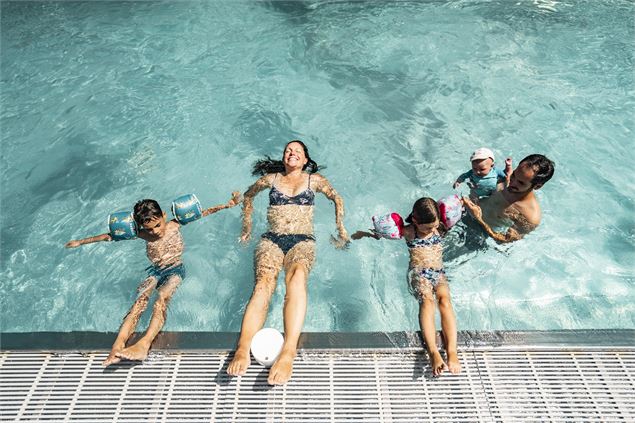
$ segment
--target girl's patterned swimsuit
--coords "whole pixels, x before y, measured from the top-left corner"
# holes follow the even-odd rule
[[[415,266],[409,268],[408,277],[412,293],[421,301],[424,297],[429,295],[436,289],[445,273],[444,268],[437,269],[429,267],[421,267]],[[420,248],[428,248],[440,244],[442,240],[439,235],[434,235],[429,238],[415,238],[411,241],[407,241],[407,245],[409,249]]]

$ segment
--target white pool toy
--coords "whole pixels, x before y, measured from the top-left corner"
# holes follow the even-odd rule
[[[270,367],[274,363],[281,351],[284,339],[282,334],[277,330],[273,328],[263,328],[254,335],[251,345],[251,352],[257,362],[266,367]]]

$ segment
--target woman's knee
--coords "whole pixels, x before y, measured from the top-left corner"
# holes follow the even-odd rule
[[[300,263],[293,263],[286,271],[286,275],[285,280],[288,288],[291,285],[297,287],[306,285],[307,280],[308,276],[308,272],[305,266]]]

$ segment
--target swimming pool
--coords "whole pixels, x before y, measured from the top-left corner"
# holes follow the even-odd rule
[[[150,196],[166,207],[178,195],[194,191],[206,206],[226,201],[232,189],[244,190],[252,181],[250,164],[267,153],[276,157],[288,139],[301,138],[345,200],[348,232],[369,227],[371,214],[395,210],[405,214],[417,197],[449,194],[455,177],[469,168],[469,153],[479,146],[490,146],[500,158],[540,152],[556,161],[556,176],[538,194],[543,210],[543,224],[524,240],[508,247],[466,239],[457,231],[448,240],[446,261],[459,330],[635,328],[635,186],[632,172],[635,107],[633,1],[570,2],[566,1],[433,1],[380,3],[316,2],[101,2],[97,3],[1,2],[2,189],[0,294],[0,331],[116,330],[130,305],[147,263],[141,241],[97,244],[70,251],[62,248],[66,240],[105,232],[107,214]],[[327,241],[334,229],[332,204],[319,196],[316,210],[317,262],[311,277],[305,331],[389,331],[417,329],[417,305],[406,286],[407,250],[401,242],[355,242],[347,252],[336,251]],[[244,249],[236,243],[240,228],[239,211],[233,208],[183,228],[188,276],[171,304],[166,330],[237,331],[253,284],[251,267],[254,243]],[[282,328],[283,283],[278,286],[267,325]],[[254,239],[265,230],[265,195],[256,200]]]

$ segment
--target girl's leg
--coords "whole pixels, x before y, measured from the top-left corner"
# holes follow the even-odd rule
[[[110,353],[102,364],[106,366],[117,363],[122,359],[115,354],[120,352],[125,348],[125,344],[135,329],[141,314],[144,312],[148,304],[150,296],[157,282],[156,278],[150,277],[143,281],[138,288],[139,295],[125,317],[119,330],[118,336],[114,342]]]
[[[441,374],[446,367],[447,367],[440,354],[436,342],[436,330],[434,320],[435,302],[432,296],[425,296],[420,303],[419,316],[420,325],[429,356],[431,368],[433,376],[437,376]]]
[[[273,385],[286,383],[291,377],[299,339],[305,318],[307,307],[307,282],[310,269],[314,261],[315,253],[315,243],[311,241],[303,241],[294,246],[287,254],[284,261],[286,288],[284,310],[284,342],[281,353],[269,372],[268,382]]]
[[[457,352],[457,334],[456,319],[453,310],[448,283],[440,283],[437,287],[436,294],[441,317],[441,323],[444,336],[446,353],[447,355],[448,367],[451,373],[456,374],[460,372],[461,368]]]
[[[253,292],[245,311],[242,323],[240,336],[234,357],[227,369],[227,373],[231,375],[244,375],[251,363],[250,352],[251,342],[256,332],[262,328],[265,322],[271,298],[275,289],[277,277],[282,265],[284,256],[279,247],[267,239],[262,239],[255,252],[255,284]]]
[[[116,354],[118,357],[130,360],[143,360],[146,358],[151,345],[155,338],[161,330],[165,322],[167,313],[167,307],[169,302],[176,291],[182,280],[181,276],[177,275],[172,275],[158,290],[158,297],[153,307],[153,313],[147,330],[143,337],[133,345]]]

